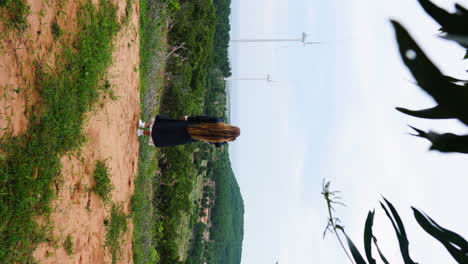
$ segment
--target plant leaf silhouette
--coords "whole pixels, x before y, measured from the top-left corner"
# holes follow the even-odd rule
[[[468,153],[468,135],[458,135],[451,133],[447,133],[441,134],[432,131],[426,132],[411,126],[410,127],[418,133],[416,134],[409,134],[414,136],[424,138],[430,141],[432,144],[429,150],[436,150],[447,153],[448,152]]]
[[[341,230],[347,239],[348,246],[351,252],[352,256],[356,263],[357,264],[367,264],[357,248],[356,247],[355,245],[342,228]]]
[[[374,258],[373,260],[372,253],[372,242],[373,234],[372,229],[375,211],[369,211],[366,221],[365,225],[364,234],[364,244],[366,257],[369,264],[376,264],[376,262]]]
[[[443,244],[455,260],[459,263],[465,264],[468,263],[468,242],[462,237],[456,233],[452,231],[446,229],[437,224],[435,221],[425,214],[416,209],[412,207],[415,217],[419,225],[429,234]]]
[[[426,12],[442,27],[441,31],[446,32],[449,39],[453,39],[457,42],[463,47],[468,48],[468,43],[461,41],[457,41],[457,39],[462,40],[462,37],[468,37],[468,12],[465,8],[458,4],[455,5],[456,12],[452,14],[434,4],[428,0],[418,0],[421,5]]]
[[[373,236],[373,240],[374,244],[376,247],[378,252],[381,259],[385,264],[389,264],[388,260],[385,257],[381,251],[377,243],[377,240],[375,236]]]
[[[398,213],[394,207],[389,201],[384,198],[383,198],[390,211],[390,213],[388,210],[385,205],[381,202],[380,203],[385,212],[387,216],[390,220],[393,226],[397,236],[399,242],[400,250],[401,253],[405,264],[418,264],[412,260],[409,255],[409,243],[403,223]]]
[[[410,71],[420,87],[426,92],[431,95],[438,105],[432,108],[416,111],[410,110],[403,108],[397,108],[400,112],[417,117],[423,118],[436,119],[457,118],[464,123],[468,125],[468,108],[466,104],[468,100],[468,90],[464,87],[451,82],[441,72],[431,61],[413,39],[404,27],[396,21],[392,21],[395,31],[399,47],[400,54],[403,61]]]

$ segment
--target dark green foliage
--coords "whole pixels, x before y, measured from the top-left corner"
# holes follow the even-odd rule
[[[349,237],[344,233],[349,247],[352,255],[356,263],[357,264],[366,264],[365,260],[364,259],[355,245]]]
[[[5,25],[10,29],[14,29],[22,32],[28,27],[27,18],[30,12],[30,8],[26,0],[0,0],[0,18]]]
[[[194,241],[189,255],[187,259],[186,264],[200,264],[204,263],[202,259],[204,241],[203,239],[203,235],[206,229],[206,225],[200,222],[199,222],[194,226],[193,231],[194,235],[193,238]]]
[[[161,168],[163,181],[158,187],[158,191],[155,196],[155,200],[158,201],[157,208],[158,213],[161,217],[163,230],[161,240],[156,246],[158,252],[162,263],[179,263],[178,244],[177,244],[179,220],[184,212],[186,215],[191,213],[191,203],[189,200],[189,195],[195,185],[196,173],[194,166],[190,159],[190,154],[193,153],[193,146],[188,145],[171,148],[167,148],[162,151],[166,158],[159,162],[159,167]]]
[[[227,104],[226,83],[223,79],[223,75],[221,71],[217,68],[213,68],[210,72],[209,78],[208,89],[205,100],[210,103],[205,104],[204,112],[209,116],[213,116],[222,117],[228,123],[227,108]]]
[[[368,214],[365,225],[364,236],[364,240],[365,252],[367,260],[369,264],[374,264],[376,263],[372,256],[372,244],[373,234],[372,229],[375,211],[370,211]]]
[[[372,229],[375,211],[369,211],[365,224],[364,237],[364,242],[365,252],[367,260],[367,263],[366,262],[352,241],[346,234],[343,228],[339,228],[345,235],[347,240],[348,246],[351,252],[354,261],[358,264],[375,264],[376,262],[372,255],[372,240],[376,247],[380,257],[385,264],[389,264],[385,257],[380,250],[377,244],[377,240],[373,234]]]
[[[400,251],[404,260],[405,264],[415,264],[417,263],[413,261],[409,255],[409,244],[404,226],[404,225],[398,213],[394,207],[389,201],[384,198],[385,202],[389,209],[389,211],[386,207],[384,203],[380,203],[385,212],[387,216],[390,220],[395,231],[397,236],[400,248]]]
[[[384,264],[390,264],[381,251],[377,244],[377,241],[374,236],[373,240],[376,247],[379,255],[381,259]]]
[[[433,219],[416,209],[412,208],[416,219],[419,225],[430,235],[444,245],[444,246],[456,261],[457,263],[464,264],[468,263],[468,243],[462,236],[439,225],[433,220]],[[377,244],[377,240],[372,233],[372,229],[374,214],[372,210],[368,215],[365,225],[364,240],[364,244],[367,260],[369,262],[366,262],[350,238],[346,234],[342,226],[334,225],[332,231],[339,237],[338,230],[342,231],[347,240],[349,249],[353,259],[356,264],[374,264],[376,263],[372,256],[372,241],[377,249],[383,263],[387,264],[389,263],[380,250]],[[389,201],[384,198],[385,204],[381,202],[381,205],[393,226],[399,242],[401,254],[405,264],[417,264],[410,258],[408,246],[409,244],[403,223],[396,209]]]
[[[111,181],[107,165],[106,165],[105,161],[104,161],[98,160],[100,161],[97,161],[96,167],[93,175],[96,182],[96,184],[93,190],[97,194],[101,197],[104,202],[104,203],[108,203],[110,201],[111,197],[111,193],[114,188],[114,187]]]
[[[179,10],[180,10],[181,6],[179,0],[165,0],[166,4],[167,4],[167,8],[169,11],[169,12],[173,14],[174,13]]]
[[[239,187],[232,170],[227,150],[214,151],[209,159],[207,177],[214,181],[216,185],[215,191],[209,186],[205,186],[205,191],[204,196],[208,196],[213,190],[215,193],[212,197],[215,202],[211,214],[210,241],[203,240],[203,247],[201,247],[201,241],[197,241],[197,229],[194,230],[194,240],[189,257],[185,263],[240,263],[242,249],[243,231],[243,224],[244,206]],[[206,152],[202,146],[200,153]]]
[[[107,230],[105,242],[105,247],[108,247],[112,256],[112,264],[118,263],[122,256],[122,246],[123,240],[122,236],[128,230],[127,221],[129,217],[125,215],[122,211],[121,205],[117,205],[113,204],[111,211],[111,216],[104,221]]]
[[[211,254],[207,259],[209,263],[217,263],[236,264],[240,263],[242,251],[243,231],[243,224],[244,206],[237,181],[232,170],[229,158],[228,153],[224,152],[219,161],[212,162],[213,168],[213,174],[212,176],[216,183],[216,201],[212,213],[212,226],[210,230],[211,234],[211,238],[214,242]]]
[[[6,155],[0,162],[0,245],[0,263],[28,263],[32,261],[31,254],[38,243],[45,240],[45,233],[35,220],[40,215],[50,213],[50,202],[55,196],[54,186],[60,173],[61,164],[60,159],[63,155],[79,148],[85,140],[82,128],[86,112],[90,111],[99,98],[99,82],[111,62],[112,38],[119,29],[115,7],[110,1],[101,0],[99,11],[88,1],[79,11],[79,37],[75,44],[75,49],[69,48],[56,58],[56,69],[41,69],[39,63],[36,85],[43,101],[43,110],[40,115],[32,116],[30,122],[31,126],[26,134],[21,136],[5,138],[0,148]]]
[[[56,21],[54,21],[51,26],[51,28],[52,34],[55,39],[59,38],[63,33],[63,31]]]
[[[216,67],[220,69],[223,75],[223,77],[227,77],[231,76],[231,70],[229,58],[228,53],[229,44],[230,40],[230,30],[231,28],[229,19],[231,12],[230,6],[231,4],[231,0],[214,0],[214,4],[216,8],[216,14],[217,18],[216,27],[215,40],[214,59]]]
[[[432,219],[428,216],[416,209],[412,208],[416,219],[418,223],[425,231],[444,245],[444,246],[458,263],[468,263],[468,242],[462,237],[458,234],[444,228],[439,225]]]
[[[177,56],[173,56],[169,62],[167,69],[171,76],[163,95],[160,109],[176,117],[180,117],[186,115],[194,115],[202,113],[209,72],[213,59],[213,54],[215,26],[216,17],[214,7],[212,0],[198,0],[196,1],[181,1],[181,9],[173,15],[178,18],[174,22],[173,28],[169,33],[169,43],[172,47],[183,45],[183,48],[179,50]]]
[[[462,36],[466,37],[468,34],[468,30],[466,26],[468,23],[468,12],[465,8],[458,4],[455,4],[455,12],[451,13],[441,8],[428,0],[418,0],[424,10],[429,15],[442,27],[440,31],[447,33],[448,36]],[[466,42],[455,40],[457,42],[462,46],[468,49],[468,46]]]

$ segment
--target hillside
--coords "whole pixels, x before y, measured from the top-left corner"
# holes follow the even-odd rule
[[[237,181],[232,170],[230,161],[226,151],[219,161],[215,161],[209,166],[212,171],[211,176],[216,183],[216,202],[213,209],[211,218],[212,226],[210,230],[211,238],[213,242],[212,251],[207,253],[207,263],[222,263],[229,264],[240,263],[242,251],[243,229],[244,204]]]

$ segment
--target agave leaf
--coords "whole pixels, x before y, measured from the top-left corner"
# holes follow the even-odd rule
[[[459,4],[456,3],[455,6],[457,16],[458,15],[468,15],[468,9],[465,8]]]
[[[398,44],[400,55],[404,63],[408,68],[420,87],[432,96],[434,96],[441,89],[439,85],[435,84],[444,83],[443,75],[436,65],[432,62],[422,49],[411,36],[407,30],[397,21],[391,20],[391,22],[394,28]],[[412,53],[413,57],[408,55]]]
[[[450,13],[443,9],[437,6],[431,2],[427,0],[419,0],[420,5],[421,5],[426,12],[427,13],[443,27],[442,31],[444,31],[445,32],[447,24],[449,24],[453,23],[453,19]]]
[[[412,207],[415,217],[419,225],[428,233],[442,243],[452,256],[458,263],[468,263],[468,242],[462,237],[456,233],[446,229],[437,224],[435,221],[425,214],[416,209]]]
[[[451,13],[445,10],[434,4],[428,0],[418,0],[421,5],[426,12],[442,27],[442,31],[447,33],[447,36],[442,37],[452,36],[447,39],[452,39],[463,47],[468,48],[468,43],[464,40],[468,33],[468,29],[466,26],[468,23],[468,12],[465,8],[458,4],[455,5],[456,13]]]
[[[378,252],[381,259],[385,264],[389,264],[388,260],[385,257],[381,251],[377,243],[377,240],[375,236],[373,236],[373,240],[374,244],[376,247]]]
[[[366,257],[369,264],[376,264],[376,260],[372,258],[372,242],[373,234],[372,230],[373,222],[375,211],[369,211],[366,221],[365,225],[364,236],[364,244]]]
[[[388,210],[383,203],[380,203],[385,212],[387,216],[390,220],[395,230],[399,242],[400,250],[401,253],[405,264],[418,264],[412,260],[409,254],[409,243],[403,223],[398,213],[394,207],[389,201],[384,198],[383,198],[385,201],[391,212],[391,215]]]
[[[354,259],[356,263],[357,264],[367,264],[357,248],[356,247],[355,245],[342,228],[341,230],[347,239],[348,246]]]

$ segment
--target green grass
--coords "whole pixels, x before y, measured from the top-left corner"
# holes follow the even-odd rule
[[[155,248],[156,241],[160,239],[162,231],[162,226],[161,219],[156,216],[153,202],[156,189],[159,178],[156,173],[158,170],[158,153],[154,146],[148,145],[148,138],[143,136],[140,140],[140,155],[138,175],[135,181],[135,193],[132,199],[132,210],[134,226],[134,243],[133,247],[135,263],[159,263],[159,254]],[[153,72],[155,66],[166,51],[167,26],[165,22],[166,16],[165,11],[155,0],[140,0],[140,91],[142,114],[142,120],[149,121],[156,115],[159,110],[159,100],[163,84],[163,79],[161,78],[160,71],[164,71],[164,64],[162,64],[160,69]]]
[[[110,178],[109,171],[108,167],[105,161],[104,161],[98,160],[100,161],[97,161],[95,170],[93,175],[95,180],[96,180],[96,184],[94,188],[94,192],[101,197],[105,204],[108,204],[111,199],[111,193],[114,188]]]
[[[110,219],[106,219],[104,223],[107,229],[106,237],[105,242],[105,247],[109,248],[112,258],[112,264],[118,263],[122,256],[122,248],[121,246],[123,242],[122,235],[128,230],[127,221],[129,217],[125,215],[122,211],[121,205],[114,205],[112,206]]]
[[[21,32],[25,30],[28,27],[27,18],[30,12],[30,8],[26,0],[0,0],[0,18],[5,25],[9,29],[15,29]]]
[[[58,183],[61,167],[60,157],[79,149],[87,139],[82,129],[86,113],[92,110],[100,98],[101,80],[112,60],[112,40],[119,29],[116,8],[110,0],[100,0],[99,10],[89,1],[80,8],[78,14],[79,33],[76,41],[57,56],[55,68],[37,62],[36,88],[40,93],[42,104],[36,107],[30,117],[30,127],[25,135],[14,137],[8,135],[3,138],[0,148],[6,155],[0,162],[0,263],[33,263],[32,253],[39,242],[47,241],[46,226],[51,224],[46,217],[51,211],[51,202],[56,196],[54,184]],[[36,220],[40,216],[46,219],[39,224]]]
[[[63,244],[63,246],[66,252],[69,256],[74,254],[74,246],[71,235],[69,234],[68,234],[66,239]]]

